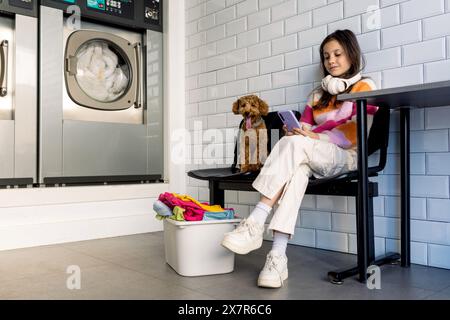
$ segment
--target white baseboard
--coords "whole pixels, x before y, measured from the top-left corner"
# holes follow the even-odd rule
[[[0,250],[6,250],[87,240],[159,231],[164,230],[161,221],[157,220],[152,207],[159,194],[168,190],[168,184],[161,184],[156,186],[146,185],[106,187],[56,188],[11,190],[0,190],[0,197],[3,201],[0,205]]]
[[[161,222],[155,219],[153,215],[138,215],[109,218],[103,218],[84,220],[57,222],[55,223],[33,224],[10,226],[6,228],[0,228],[0,250],[7,250],[47,245],[112,237],[159,231],[163,229]]]

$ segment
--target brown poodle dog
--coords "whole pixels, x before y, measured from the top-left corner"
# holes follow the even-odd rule
[[[268,114],[269,108],[266,102],[265,102],[255,95],[246,95],[248,96],[241,97],[235,102],[233,104],[232,110],[234,114],[241,114],[244,118],[244,120],[238,134],[238,159],[237,164],[239,167],[241,172],[258,171],[263,165],[267,157],[267,132],[266,125],[262,117]]]

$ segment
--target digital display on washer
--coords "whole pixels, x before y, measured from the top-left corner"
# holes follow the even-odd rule
[[[105,4],[105,0],[87,0],[87,7],[90,8],[104,11],[106,7]]]
[[[134,19],[134,0],[86,0],[87,6],[88,9],[101,10],[110,15],[118,16],[119,17],[129,19]]]
[[[130,19],[134,19],[134,5],[133,0],[106,0],[106,9],[107,13],[124,18]]]
[[[52,1],[60,3],[58,2],[61,2],[71,4],[75,4],[77,0],[52,0]]]

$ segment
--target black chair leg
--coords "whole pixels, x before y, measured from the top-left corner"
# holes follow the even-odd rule
[[[221,189],[219,189],[218,182],[216,181],[209,181],[210,200],[210,204],[213,205],[219,205],[223,207],[224,207],[224,195],[225,191]]]

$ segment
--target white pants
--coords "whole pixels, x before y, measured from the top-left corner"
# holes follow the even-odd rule
[[[316,178],[331,176],[353,170],[357,169],[357,155],[355,151],[343,149],[332,143],[307,137],[300,135],[284,136],[273,148],[260,173],[253,183],[252,186],[263,195],[271,200],[284,185],[283,193],[278,201],[278,209],[276,210],[270,223],[268,229],[278,231],[292,235],[294,234],[298,212],[310,178],[313,173]]]

